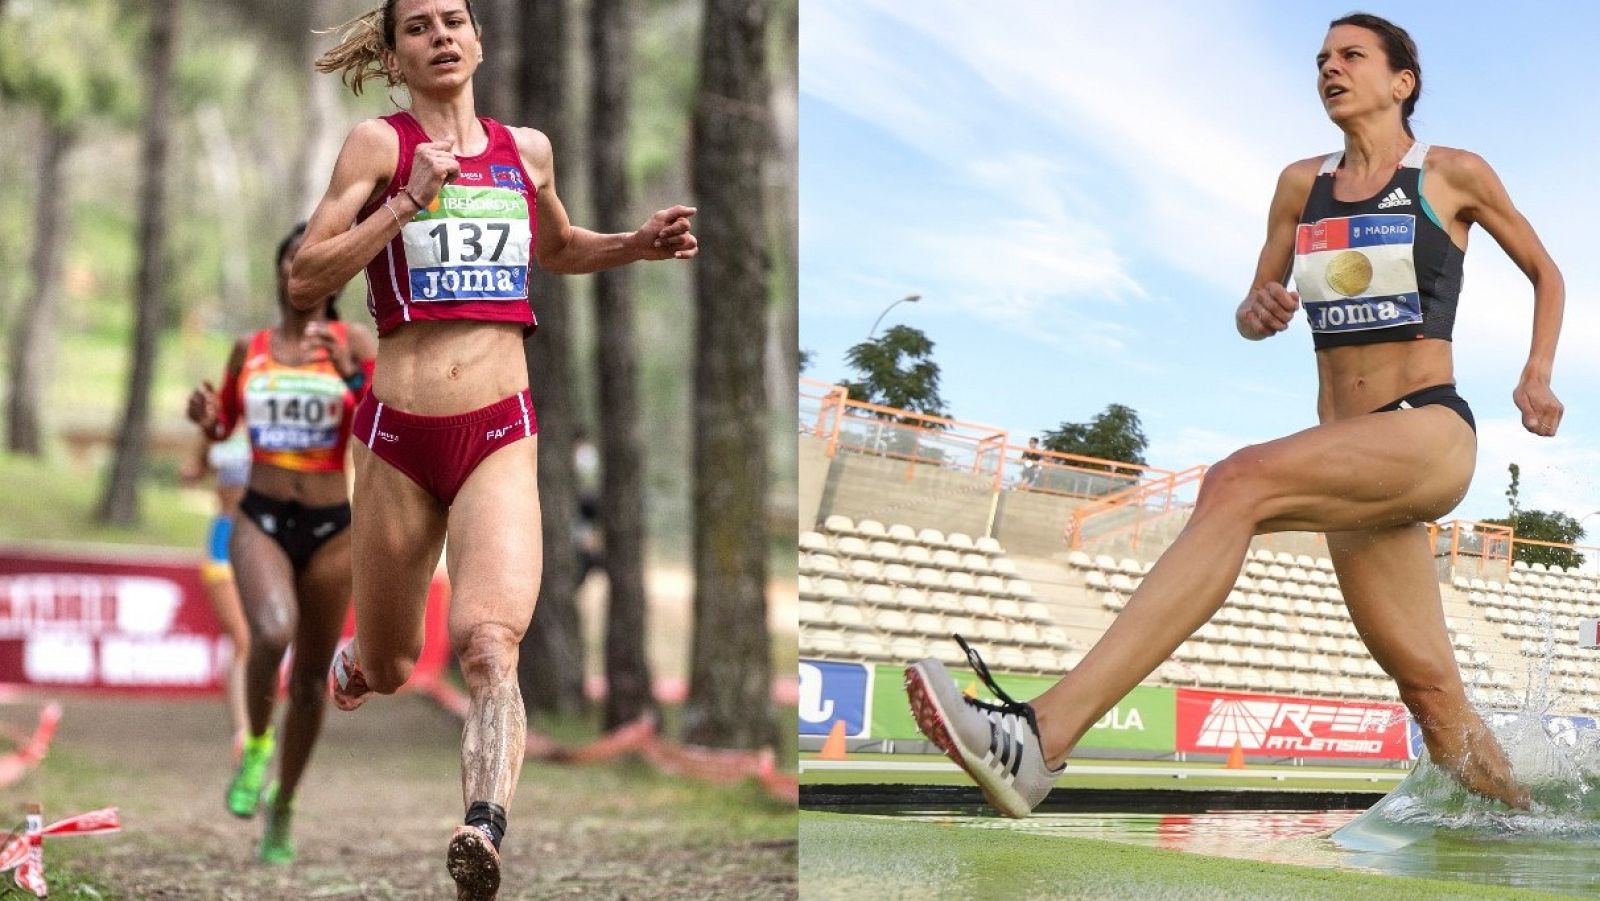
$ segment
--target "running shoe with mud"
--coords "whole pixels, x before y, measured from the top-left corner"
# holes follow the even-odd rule
[[[371,692],[353,652],[353,642],[348,642],[335,653],[329,672],[330,693],[335,704],[342,711],[353,711],[366,701]]]
[[[457,901],[495,901],[500,883],[500,866],[499,855],[486,829],[472,825],[464,825],[457,828],[450,842],[447,857],[447,868],[457,887]]]
[[[955,636],[977,675],[1000,702],[992,703],[966,697],[939,661],[927,658],[905,669],[905,687],[919,729],[977,782],[991,806],[1009,817],[1024,818],[1042,802],[1065,767],[1050,769],[1044,761],[1035,713],[1030,705],[1015,701],[997,684],[976,652],[959,635]]]

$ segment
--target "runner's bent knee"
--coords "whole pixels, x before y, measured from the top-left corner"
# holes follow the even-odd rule
[[[1270,486],[1259,458],[1258,448],[1253,446],[1242,449],[1210,467],[1206,472],[1196,503],[1195,517],[1222,515],[1245,518],[1253,526],[1264,519],[1263,511],[1270,494]]]
[[[420,654],[420,647],[415,653],[403,654],[390,654],[370,660],[364,650],[358,648],[361,652],[360,666],[368,686],[374,691],[381,694],[392,694],[408,681]]]
[[[464,634],[453,641],[454,650],[461,664],[463,675],[470,684],[479,683],[491,684],[506,678],[514,678],[518,657],[520,634],[505,625],[484,623],[469,627]]]

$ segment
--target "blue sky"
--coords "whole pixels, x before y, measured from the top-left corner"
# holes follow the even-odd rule
[[[883,322],[920,327],[935,342],[944,396],[954,417],[1006,427],[1018,437],[1091,417],[1114,401],[1141,414],[1152,465],[1180,469],[1315,424],[1315,362],[1304,318],[1273,340],[1252,344],[1237,337],[1231,317],[1254,271],[1274,182],[1285,163],[1342,147],[1316,96],[1314,60],[1329,21],[1350,7],[1260,2],[958,2],[946,0],[807,0],[801,20],[801,347],[816,353],[808,376],[832,382],[849,376],[843,357],[889,303],[915,291],[923,302],[898,306]],[[1526,280],[1481,228],[1472,232],[1455,338],[1457,382],[1479,418],[1480,454],[1475,484],[1453,518],[1504,516],[1507,463],[1521,464],[1523,505],[1582,516],[1600,510],[1600,327],[1590,287],[1600,282],[1589,219],[1600,213],[1600,116],[1592,111],[1593,37],[1600,32],[1600,5],[1557,3],[1377,3],[1364,7],[1407,27],[1419,43],[1425,88],[1413,124],[1420,140],[1473,150],[1489,160],[1567,278],[1567,310],[1553,386],[1568,410],[1555,440],[1526,434],[1510,397],[1528,350],[1533,294]]]

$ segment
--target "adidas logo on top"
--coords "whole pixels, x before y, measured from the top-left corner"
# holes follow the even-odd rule
[[[1378,209],[1384,209],[1406,205],[1411,205],[1412,201],[1404,193],[1402,189],[1397,188],[1386,196],[1378,205]]]

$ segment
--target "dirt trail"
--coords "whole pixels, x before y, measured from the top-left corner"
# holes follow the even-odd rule
[[[297,862],[289,867],[266,866],[254,860],[261,822],[237,820],[226,813],[221,799],[232,768],[221,702],[64,698],[65,712],[53,751],[41,770],[0,795],[0,811],[17,812],[25,800],[44,800],[47,820],[109,804],[121,806],[125,831],[119,835],[52,841],[46,847],[47,875],[62,864],[127,898],[284,899],[448,899],[456,897],[443,865],[446,843],[462,812],[458,770],[459,723],[421,697],[380,698],[351,715],[330,708],[323,737],[301,790],[296,819]],[[580,769],[530,763],[525,766],[503,849],[506,882],[500,898],[793,898],[798,893],[794,811],[773,805],[755,788],[712,788],[669,779],[633,763]],[[0,710],[9,722],[23,723],[38,707]]]

